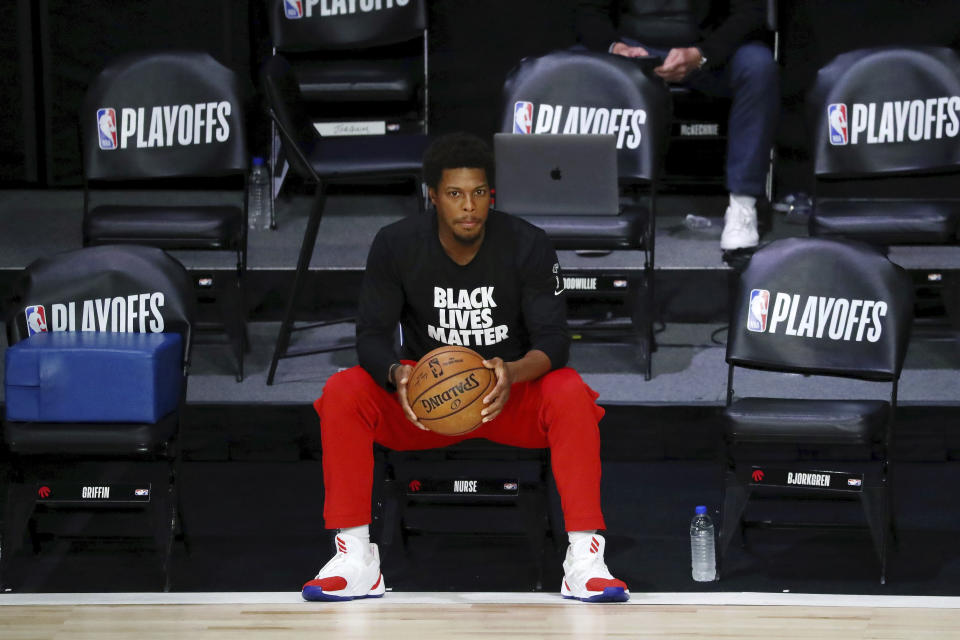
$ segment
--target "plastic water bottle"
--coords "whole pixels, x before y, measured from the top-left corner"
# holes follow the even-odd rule
[[[715,543],[713,523],[708,515],[706,506],[701,505],[696,507],[696,513],[691,523],[690,531],[692,569],[693,580],[699,582],[708,582],[716,579]]]
[[[690,213],[684,219],[684,223],[685,227],[692,230],[696,230],[708,228],[712,227],[712,222],[709,218]]]
[[[252,157],[252,167],[248,187],[248,229],[269,229],[271,224],[270,217],[270,179],[268,169],[262,157]]]

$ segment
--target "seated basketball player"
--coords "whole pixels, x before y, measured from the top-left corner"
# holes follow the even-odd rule
[[[605,527],[600,505],[601,468],[598,423],[604,412],[595,402],[597,396],[566,363],[569,349],[565,303],[556,253],[542,229],[491,208],[492,155],[484,141],[466,134],[454,134],[438,139],[425,153],[423,171],[435,211],[407,217],[380,230],[371,246],[360,296],[357,336],[360,365],[331,376],[315,406],[321,422],[326,527],[338,529],[335,555],[301,591],[306,600],[342,600],[381,596],[385,590],[377,548],[369,539],[375,442],[397,451],[443,447],[472,437],[527,448],[549,448],[569,538],[561,595],[591,602],[624,601],[630,597],[626,584],[611,575],[604,562],[605,540],[597,531]],[[450,437],[429,431],[418,422],[406,399],[406,385],[413,365],[423,354],[444,344],[463,345],[479,352],[498,381],[486,398],[482,425],[465,435]],[[405,360],[395,354],[394,337],[400,322]],[[449,310],[469,307],[469,314],[451,314]]]

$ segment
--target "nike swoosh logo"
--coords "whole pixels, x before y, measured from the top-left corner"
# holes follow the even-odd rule
[[[554,294],[555,296],[564,293],[565,289],[561,289],[559,290],[554,292]]]

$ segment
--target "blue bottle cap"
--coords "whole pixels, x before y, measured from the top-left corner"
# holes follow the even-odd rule
[[[705,515],[707,512],[707,507],[703,505],[700,505],[696,507],[695,513],[698,515]]]
[[[264,164],[264,160],[262,157],[256,156],[252,158],[252,162],[253,166],[261,166]]]

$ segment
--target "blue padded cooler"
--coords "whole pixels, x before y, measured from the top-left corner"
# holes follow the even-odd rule
[[[17,343],[7,349],[5,355],[6,419],[12,421],[43,422],[124,422],[155,423],[178,406],[182,381],[182,341],[179,333],[43,332]]]

